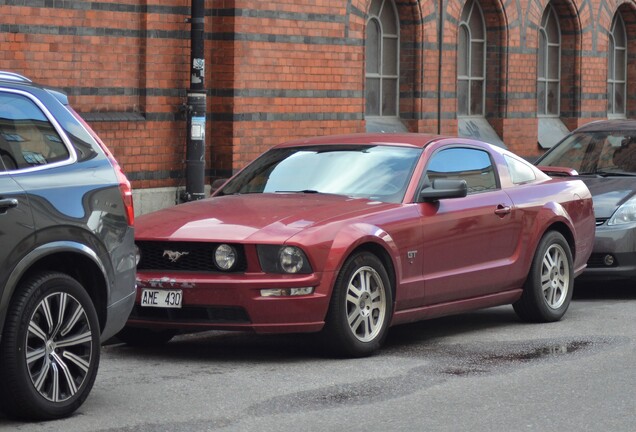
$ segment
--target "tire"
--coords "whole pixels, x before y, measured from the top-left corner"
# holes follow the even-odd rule
[[[10,303],[0,348],[0,403],[7,414],[13,417],[32,420],[56,419],[68,416],[81,406],[88,396],[93,386],[98,370],[100,354],[100,329],[96,312],[92,300],[80,283],[66,274],[55,272],[41,272],[22,282]]]
[[[361,252],[353,255],[347,259],[336,280],[332,294],[324,328],[321,335],[324,344],[334,355],[349,357],[362,357],[371,355],[380,348],[386,336],[392,312],[393,302],[391,286],[387,272],[381,261],[374,254],[367,252]]]
[[[125,327],[115,336],[120,340],[125,343],[132,346],[141,346],[146,347],[162,345],[167,343],[176,335],[176,331],[170,330],[152,330],[144,328],[130,327]]]
[[[563,235],[555,231],[549,231],[542,238],[536,250],[529,274],[524,286],[521,298],[513,304],[514,310],[522,320],[530,322],[552,322],[560,320],[568,309],[572,297],[574,280],[573,273],[573,261],[570,247]]]

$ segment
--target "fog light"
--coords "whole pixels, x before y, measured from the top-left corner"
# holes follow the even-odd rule
[[[262,297],[273,297],[294,296],[298,296],[309,295],[313,293],[315,287],[304,287],[300,288],[289,288],[267,289],[261,289],[260,292]]]
[[[615,262],[615,260],[613,256],[608,254],[607,256],[606,254],[603,260],[605,265],[609,267],[609,266],[613,266]]]

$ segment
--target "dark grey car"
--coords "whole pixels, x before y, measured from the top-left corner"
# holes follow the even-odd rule
[[[122,328],[133,306],[135,289],[135,265],[133,231],[133,210],[130,184],[111,155],[95,134],[69,106],[66,96],[56,91],[33,84],[25,77],[0,71],[0,409],[13,417],[40,419],[58,418],[69,415],[83,403],[92,388],[98,369],[101,342],[112,336]]]
[[[609,120],[590,123],[573,131],[535,162],[551,175],[577,175],[586,183],[593,196],[596,221],[596,234],[593,252],[588,262],[588,267],[582,275],[582,279],[636,279],[636,120]],[[554,167],[570,167],[570,172]]]

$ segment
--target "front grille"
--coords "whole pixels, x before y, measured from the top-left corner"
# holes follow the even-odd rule
[[[187,242],[166,242],[140,241],[136,243],[140,250],[141,255],[141,259],[137,267],[138,270],[162,270],[208,272],[222,272],[214,265],[214,252],[219,243]],[[237,265],[229,272],[244,272],[246,268],[246,262],[244,250],[242,245],[231,245],[237,250]],[[174,261],[169,258],[170,255],[168,251],[175,252],[181,255]]]
[[[606,268],[617,267],[618,263],[615,257],[613,263],[609,266],[605,264],[605,257],[609,254],[601,253],[593,253],[588,260],[587,265],[588,268]]]
[[[234,323],[241,324],[251,322],[246,311],[240,307],[194,307],[186,306],[182,308],[165,308],[143,307],[135,305],[130,316],[131,319],[142,319],[166,321],[186,323],[192,322],[197,323],[215,324]]]

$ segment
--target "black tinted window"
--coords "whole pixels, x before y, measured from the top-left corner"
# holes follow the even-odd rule
[[[489,154],[482,150],[467,148],[448,148],[440,151],[433,155],[426,169],[427,182],[431,182],[437,179],[462,179],[466,181],[468,188],[468,194],[497,189],[497,182],[495,172]]]
[[[34,102],[25,96],[9,93],[0,93],[0,156],[4,169],[9,170],[21,169],[63,161],[69,158],[69,151],[56,131],[44,114]]]

